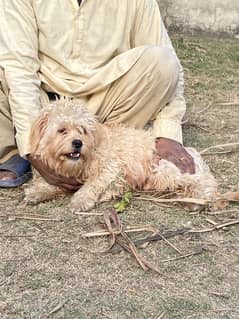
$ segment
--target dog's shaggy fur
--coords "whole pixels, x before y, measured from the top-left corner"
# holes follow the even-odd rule
[[[98,122],[95,117],[82,105],[73,100],[62,98],[46,106],[32,127],[31,142],[31,152],[37,156],[52,170],[59,175],[76,179],[83,186],[71,197],[71,204],[74,211],[86,211],[94,207],[98,202],[111,200],[121,195],[127,190],[141,190],[178,191],[184,196],[212,200],[216,195],[216,182],[209,169],[197,151],[191,148],[186,149],[193,156],[196,167],[196,174],[181,174],[179,169],[169,161],[161,160],[155,163],[155,142],[150,133],[144,130],[138,130],[120,125],[109,126]],[[33,181],[25,191],[25,201],[35,203],[51,199],[65,193],[62,189],[48,184],[38,175],[34,176]]]

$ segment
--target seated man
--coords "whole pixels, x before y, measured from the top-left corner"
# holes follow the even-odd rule
[[[29,178],[30,165],[27,159],[36,167],[49,183],[71,189],[76,187],[73,181],[55,175],[39,161],[31,157],[29,146],[29,134],[31,126],[42,105],[57,94],[84,100],[86,105],[98,118],[101,122],[115,122],[126,123],[137,128],[143,128],[149,121],[153,120],[153,133],[156,139],[157,156],[171,161],[180,168],[182,172],[194,173],[194,162],[182,145],[182,136],[181,121],[185,112],[185,101],[183,95],[184,84],[183,71],[164,26],[156,0],[111,0],[105,1],[77,0],[43,1],[31,0],[0,0],[0,14],[1,18],[0,41],[0,187],[12,187],[20,185]]]

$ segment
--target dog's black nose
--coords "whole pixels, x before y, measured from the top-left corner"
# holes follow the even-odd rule
[[[77,139],[76,139],[72,141],[72,146],[77,149],[80,149],[81,148],[83,144],[81,140]]]

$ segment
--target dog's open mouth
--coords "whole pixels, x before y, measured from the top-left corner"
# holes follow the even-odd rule
[[[80,152],[73,152],[69,153],[65,154],[65,156],[68,158],[66,159],[70,159],[75,161],[79,159],[81,155]]]

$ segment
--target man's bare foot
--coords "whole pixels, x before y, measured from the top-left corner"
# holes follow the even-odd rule
[[[17,175],[15,173],[5,170],[0,170],[0,180],[13,180],[17,178]]]

